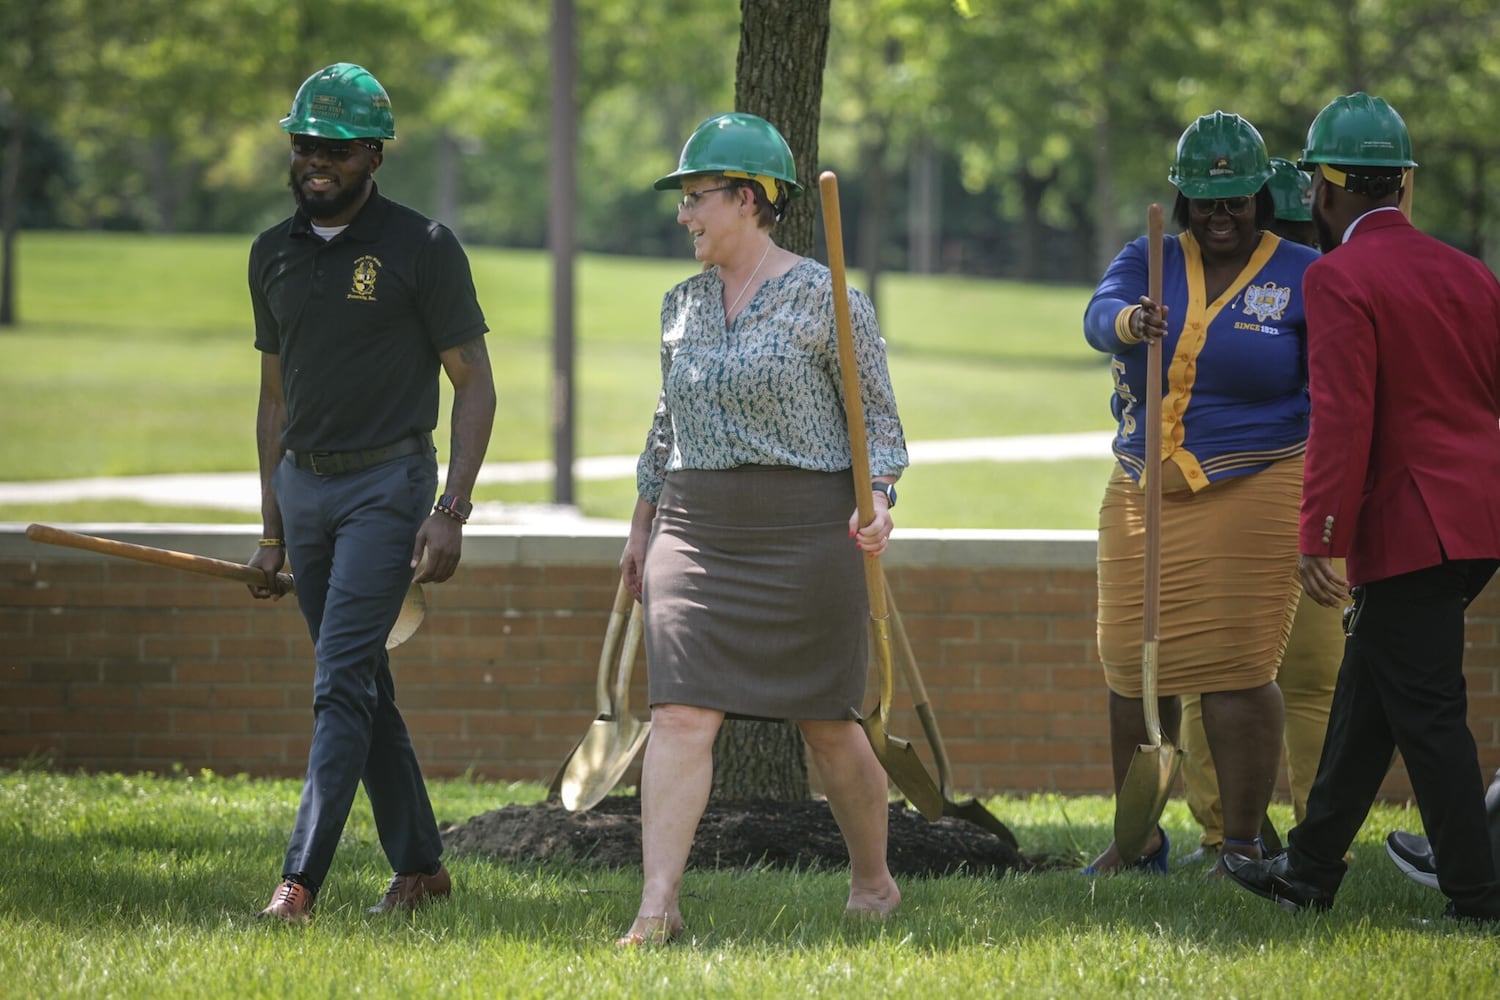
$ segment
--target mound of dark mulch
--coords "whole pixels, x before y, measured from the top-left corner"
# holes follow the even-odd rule
[[[636,796],[608,796],[590,811],[571,814],[558,802],[505,806],[442,830],[446,849],[456,855],[481,855],[507,861],[585,863],[611,867],[639,866],[642,857],[639,800]],[[759,866],[795,869],[848,866],[848,855],[826,800],[793,801],[710,802],[699,826],[688,866],[698,868],[744,868]],[[946,817],[932,822],[899,803],[890,807],[889,864],[895,876],[933,876],[959,873],[994,876],[1057,866],[1056,859],[1025,856],[990,832],[964,820]]]

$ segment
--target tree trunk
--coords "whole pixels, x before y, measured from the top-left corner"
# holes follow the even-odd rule
[[[818,130],[830,21],[829,0],[741,0],[741,33],[736,68],[736,110],[759,115],[774,124],[790,144],[804,196],[793,200],[774,234],[778,244],[798,254],[809,255],[813,248],[817,218]],[[715,768],[711,797],[718,800],[763,798],[784,801],[805,799],[811,795],[801,735],[793,724],[726,720],[714,746]]]
[[[1093,163],[1094,177],[1093,195],[1094,193],[1093,216],[1096,221],[1096,231],[1094,245],[1094,275],[1102,275],[1119,251],[1122,245],[1117,215],[1118,209],[1113,170],[1113,132],[1108,109],[1104,108],[1100,113],[1094,125]]]
[[[819,170],[818,130],[830,21],[829,0],[741,0],[741,26],[736,68],[735,109],[761,116],[777,127],[791,147],[804,196],[793,200],[785,218],[777,225],[776,243],[797,254],[812,254],[818,217],[817,181]]]
[[[909,185],[908,271],[915,274],[932,274],[938,271],[938,251],[942,221],[941,206],[941,179],[938,162],[930,140],[923,135],[914,146],[910,154]]]
[[[1488,188],[1485,182],[1488,164],[1486,152],[1480,148],[1474,148],[1471,153],[1473,183],[1467,203],[1468,215],[1471,221],[1470,252],[1482,260],[1486,260],[1486,233],[1488,226],[1486,208],[1486,193]]]
[[[434,145],[433,158],[433,184],[432,193],[433,217],[442,222],[462,241],[463,235],[460,192],[462,184],[461,146],[458,140],[448,128],[444,127],[439,129]],[[559,127],[555,120],[551,127]]]
[[[156,215],[155,220],[147,223],[147,228],[158,232],[171,233],[177,231],[182,185],[173,164],[173,142],[167,135],[156,135],[147,141],[145,152],[146,180]]]
[[[1026,281],[1036,281],[1048,277],[1045,273],[1046,249],[1044,245],[1045,229],[1042,222],[1041,207],[1042,200],[1047,190],[1058,177],[1058,171],[1055,166],[1046,177],[1037,177],[1024,164],[1017,168],[1016,179],[1021,192],[1022,220],[1016,231],[1016,254],[1019,264],[1017,276]]]
[[[863,149],[860,162],[866,165],[866,195],[861,225],[859,265],[865,270],[865,291],[873,306],[879,312],[878,288],[882,268],[881,251],[884,239],[884,224],[888,209],[888,177],[885,165],[888,128],[881,121],[877,141]]]
[[[9,132],[4,153],[3,170],[0,170],[0,326],[15,326],[17,322],[17,308],[14,276],[15,272],[15,249],[19,218],[19,201],[20,181],[25,150],[25,136],[28,120],[24,109],[13,104]]]

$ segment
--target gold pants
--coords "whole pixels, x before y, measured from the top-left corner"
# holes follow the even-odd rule
[[[1305,597],[1300,601],[1277,679],[1285,702],[1284,753],[1295,817],[1299,824],[1305,816],[1307,798],[1316,773],[1322,749],[1336,679],[1343,653],[1342,608],[1326,608]],[[1183,695],[1181,741],[1185,751],[1182,771],[1189,808],[1203,830],[1200,844],[1214,850],[1223,842],[1222,816],[1216,771],[1203,727],[1200,700],[1198,695]],[[1338,571],[1343,572],[1343,560],[1335,560]]]

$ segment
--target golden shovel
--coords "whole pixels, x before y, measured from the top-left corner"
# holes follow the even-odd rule
[[[1127,865],[1140,856],[1158,823],[1181,765],[1182,751],[1164,737],[1160,723],[1157,695],[1161,567],[1161,464],[1162,346],[1158,339],[1148,340],[1146,407],[1146,441],[1143,479],[1145,517],[1142,670],[1142,702],[1148,743],[1138,745],[1116,798],[1114,840],[1120,857]],[[1148,294],[1153,302],[1160,304],[1162,294],[1162,269],[1163,213],[1160,204],[1152,204],[1148,212]]]
[[[864,719],[853,713],[862,725],[880,764],[908,801],[928,820],[938,820],[944,813],[942,793],[908,741],[890,736],[886,730],[892,701],[893,660],[885,586],[879,559],[860,555],[864,565],[870,618],[871,652],[877,663],[880,692],[876,711]],[[854,491],[861,525],[868,525],[875,517],[864,418],[854,346],[845,271],[837,181],[833,171],[823,171],[819,183],[833,289],[833,300],[844,403],[848,425]]]
[[[942,815],[967,821],[994,835],[1012,848],[1019,849],[1019,843],[1011,830],[974,797],[961,802],[953,799],[950,764],[943,739],[929,701],[924,682],[893,595],[886,583],[887,603],[896,645],[896,656],[912,694],[915,711],[926,735],[938,770],[942,803]]]
[[[614,710],[610,687],[610,675],[619,654],[621,634],[625,628],[630,614],[631,596],[622,576],[619,582],[612,609],[607,624],[596,675],[596,722],[611,722],[614,718]],[[548,800],[559,798],[564,777],[573,765],[574,758],[591,730],[586,730],[558,767],[548,787]]]
[[[637,720],[629,711],[629,692],[633,670],[642,635],[642,607],[637,601],[633,603],[621,650],[611,713],[595,720],[578,744],[565,767],[560,782],[560,798],[565,808],[573,812],[587,811],[606,796],[628,769],[648,735],[651,723]]]

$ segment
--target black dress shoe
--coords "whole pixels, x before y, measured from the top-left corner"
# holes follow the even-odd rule
[[[1327,910],[1332,908],[1333,895],[1297,878],[1286,853],[1267,859],[1252,859],[1237,855],[1224,855],[1221,860],[1231,879],[1248,890],[1264,898],[1269,899],[1288,912],[1298,912],[1304,910]]]

